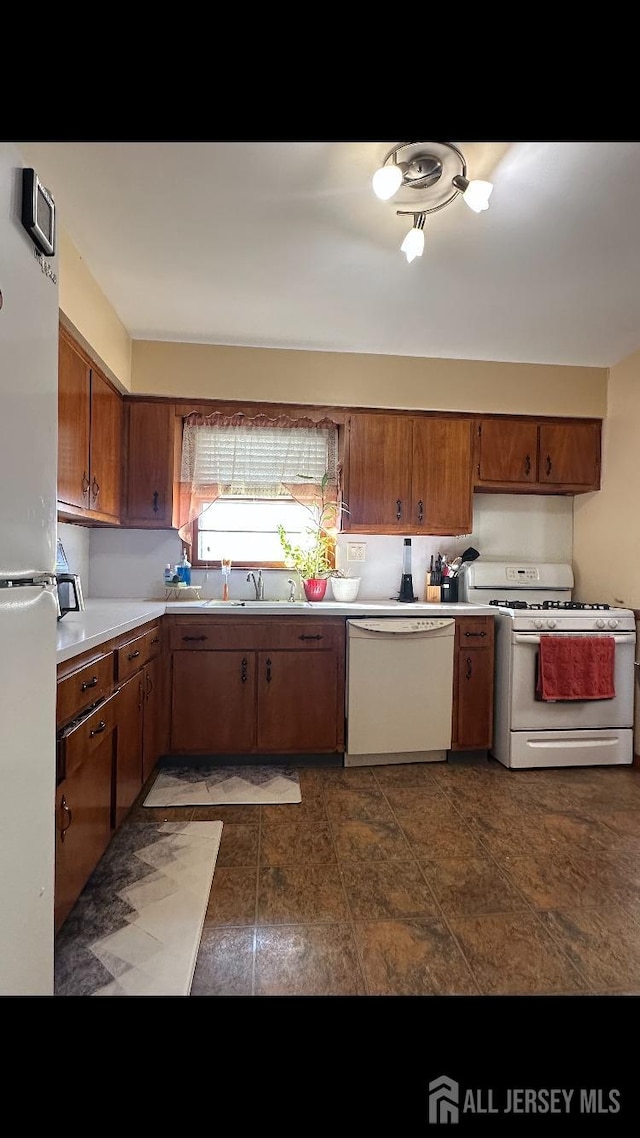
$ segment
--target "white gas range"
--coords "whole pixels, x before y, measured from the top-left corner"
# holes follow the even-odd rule
[[[496,607],[494,741],[491,754],[506,766],[520,768],[631,764],[633,759],[634,676],[636,633],[634,611],[601,604],[575,602],[572,598],[574,580],[571,565],[564,564],[475,561],[464,574],[462,600]],[[551,700],[540,697],[539,660],[541,637],[569,636],[576,637],[609,637],[613,643],[613,697],[602,698],[560,698]]]

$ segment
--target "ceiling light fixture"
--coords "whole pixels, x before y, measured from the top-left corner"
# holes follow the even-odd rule
[[[489,181],[467,179],[466,161],[461,151],[451,142],[403,142],[395,145],[386,155],[379,169],[375,172],[372,182],[374,191],[381,200],[394,200],[394,204],[405,207],[397,209],[397,215],[413,215],[413,225],[400,246],[409,261],[422,254],[424,246],[423,228],[427,214],[436,212],[453,202],[460,194],[468,207],[478,213],[487,209],[493,186]]]

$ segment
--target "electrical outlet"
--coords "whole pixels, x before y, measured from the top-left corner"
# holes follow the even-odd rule
[[[363,562],[366,558],[366,543],[355,543],[351,542],[347,544],[347,561],[358,561]]]

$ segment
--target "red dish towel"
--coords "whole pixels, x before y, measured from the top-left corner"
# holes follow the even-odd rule
[[[540,637],[538,674],[536,688],[538,698],[547,701],[569,701],[613,699],[615,695],[614,676],[615,654],[615,641],[613,636],[574,636],[563,634],[559,635],[544,635]]]

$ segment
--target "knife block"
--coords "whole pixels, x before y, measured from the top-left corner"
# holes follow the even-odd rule
[[[425,600],[428,603],[439,603],[441,600],[441,589],[439,585],[426,585]]]

